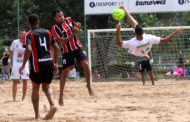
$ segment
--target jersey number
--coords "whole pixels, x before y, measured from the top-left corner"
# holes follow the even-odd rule
[[[141,52],[142,54],[146,54],[144,53],[149,52],[150,48],[148,48],[144,51],[143,49]]]
[[[46,38],[44,36],[43,41],[42,43],[42,40],[39,36],[40,46],[45,48],[46,51],[48,51],[46,42]]]

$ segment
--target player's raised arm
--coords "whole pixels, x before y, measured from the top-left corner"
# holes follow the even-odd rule
[[[171,41],[171,37],[172,38],[178,33],[182,32],[183,30],[184,29],[180,28],[176,30],[167,36],[163,38],[160,39],[160,43],[164,43],[169,41],[170,39]]]
[[[78,34],[80,31],[81,27],[81,23],[79,22],[75,22],[77,21],[72,20],[72,18],[69,18],[72,22],[74,24],[73,29],[74,34]]]
[[[52,45],[54,52],[53,50],[54,55],[53,53],[54,67],[54,74],[56,75],[58,72],[58,65],[59,51],[59,47],[56,42]]]
[[[121,47],[122,47],[123,41],[121,40],[121,36],[120,32],[121,28],[121,24],[119,22],[116,26],[116,44]]]
[[[80,29],[81,27],[81,23],[79,22],[74,22],[74,24],[76,27]]]
[[[126,10],[124,7],[119,7],[124,10],[128,20],[128,22],[131,26],[131,27],[135,29],[135,28],[138,24],[138,23],[131,14],[127,11]]]

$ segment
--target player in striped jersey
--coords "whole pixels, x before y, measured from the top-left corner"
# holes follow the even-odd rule
[[[76,59],[79,64],[83,67],[85,75],[86,75],[87,86],[89,94],[92,95],[94,94],[92,89],[91,87],[90,78],[91,80],[89,65],[88,66],[87,56],[85,52],[82,48],[83,47],[76,35],[80,30],[81,24],[78,22],[73,21],[71,17],[64,17],[64,15],[62,11],[58,9],[57,9],[53,11],[53,15],[55,22],[56,23],[52,26],[51,31],[54,37],[57,41],[61,43],[62,48],[63,52],[62,64],[63,66],[62,73],[60,79],[60,92],[59,103],[62,107],[63,105],[63,95],[66,79],[68,75],[68,73],[71,67],[73,67],[74,63],[74,59]]]

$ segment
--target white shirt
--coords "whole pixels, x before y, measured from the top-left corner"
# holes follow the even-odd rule
[[[13,67],[16,67],[14,66],[19,67],[21,66],[23,61],[25,48],[22,47],[22,42],[18,39],[17,39],[13,41],[11,45],[10,49],[13,53]],[[24,68],[29,68],[28,62],[27,60],[26,67]]]
[[[76,69],[74,68],[70,70],[68,74],[68,77],[71,78],[76,78]]]
[[[161,43],[160,42],[160,37],[155,36],[146,34],[143,34],[143,40],[137,40],[136,37],[132,38],[132,39],[127,41],[123,41],[122,47],[124,48],[128,48],[129,49],[129,53],[132,53],[133,55],[143,57],[141,56],[147,55],[150,50],[151,50],[152,46],[152,45],[157,44]]]

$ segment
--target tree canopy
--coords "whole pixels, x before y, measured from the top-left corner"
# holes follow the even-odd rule
[[[52,12],[55,8],[61,8],[63,11],[65,16],[70,16],[75,20],[81,22],[83,26],[84,24],[84,0],[30,0],[20,0],[19,5],[20,5],[19,10],[19,16],[20,14],[19,21],[20,25],[19,28],[22,29],[29,30],[29,26],[27,20],[27,16],[32,13],[36,13],[39,15],[41,23],[41,27],[49,29],[53,23]],[[0,49],[1,53],[5,46],[9,46],[12,40],[18,37],[17,32],[17,1],[19,0],[1,0],[0,3],[1,6],[0,11]],[[141,25],[145,27],[156,26],[175,26],[182,25],[184,26],[189,24],[190,22],[190,17],[189,19],[190,13],[188,12],[180,12],[176,13],[156,13],[150,14],[152,13],[144,14],[136,14],[134,15],[135,17]],[[114,28],[116,22],[112,19],[111,15],[93,15],[89,16],[86,16],[86,19],[87,29],[95,29],[110,28]],[[129,27],[126,20],[124,26]],[[81,36],[82,36],[84,40],[84,31]],[[84,25],[82,29],[84,30]]]

